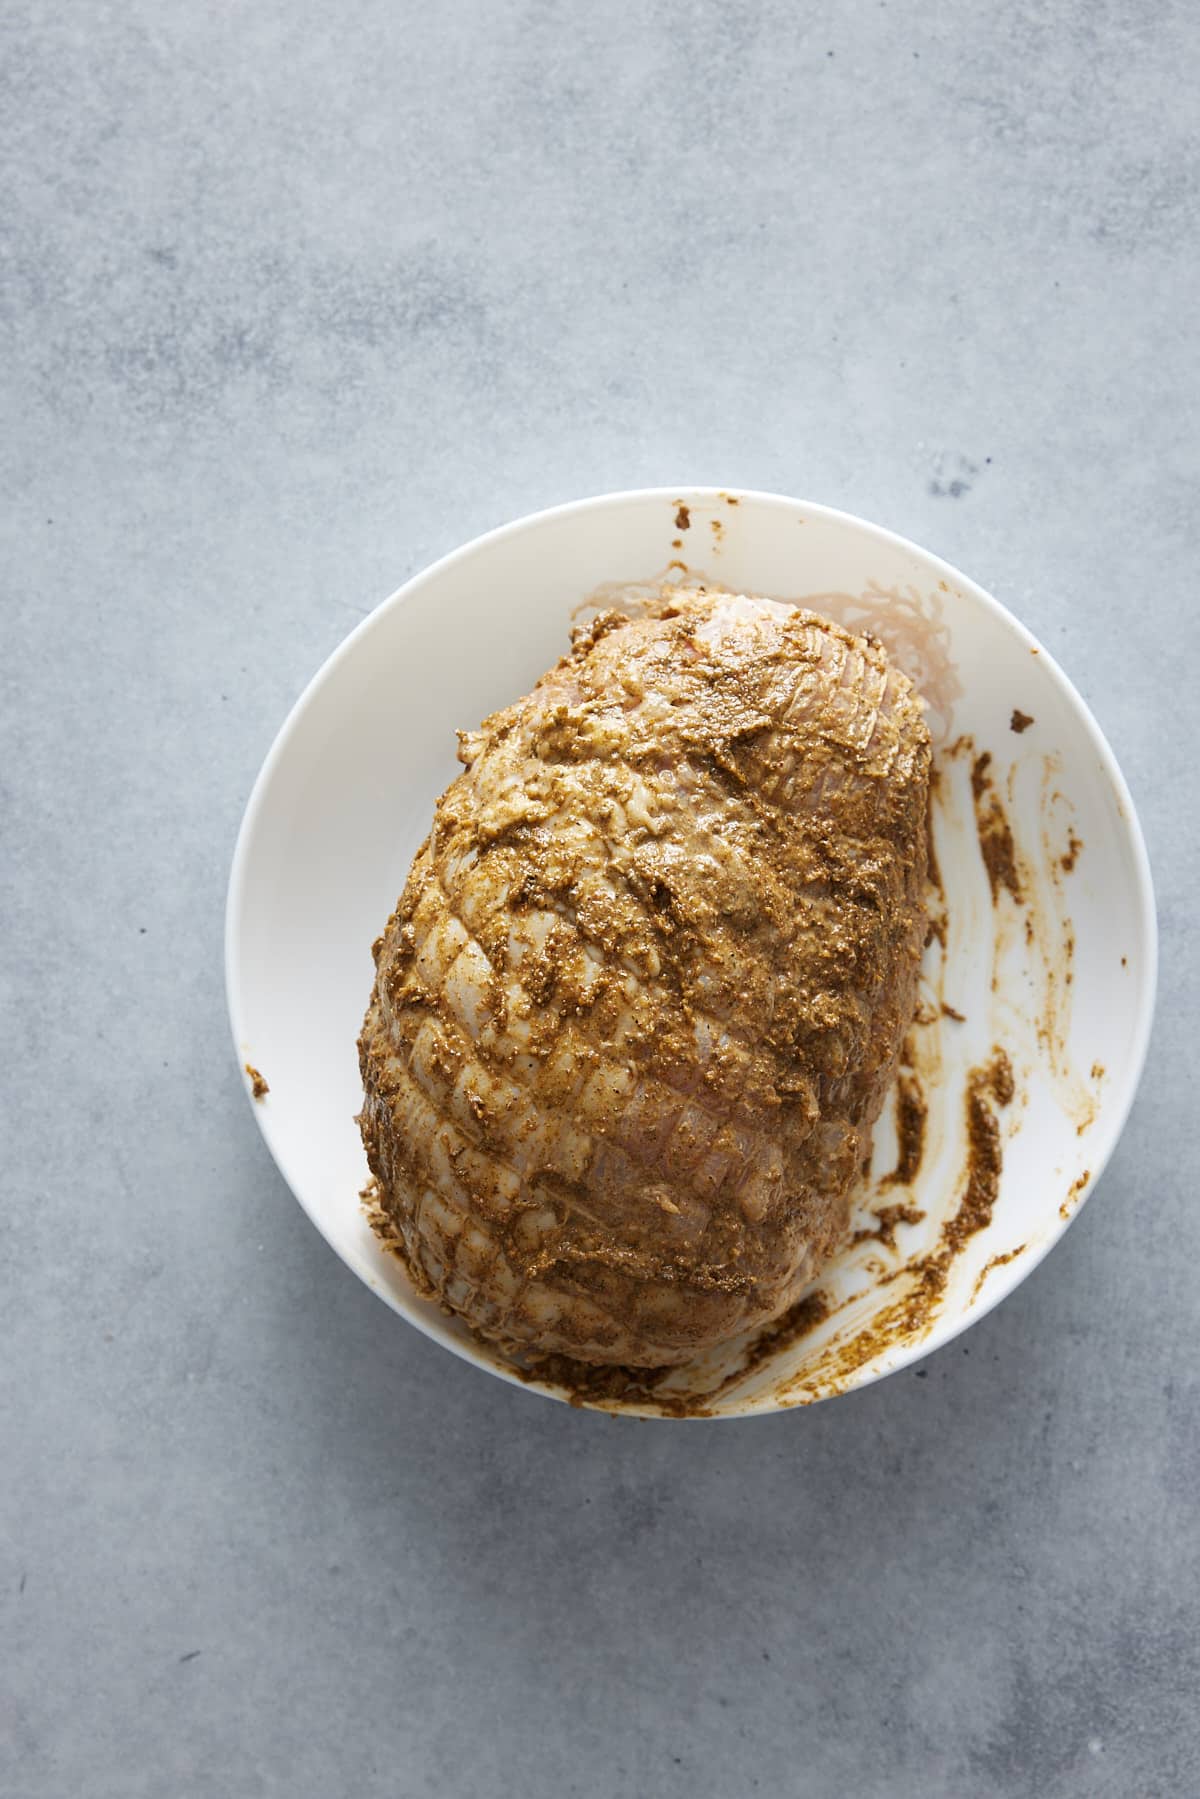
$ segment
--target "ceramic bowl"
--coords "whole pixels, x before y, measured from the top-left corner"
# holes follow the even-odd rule
[[[239,1065],[259,1070],[269,1089],[254,1111],[272,1155],[307,1214],[343,1260],[405,1320],[481,1369],[559,1398],[580,1395],[525,1377],[413,1290],[400,1263],[375,1240],[359,1201],[368,1173],[354,1117],[361,1100],[355,1043],[373,977],[370,946],[391,911],[438,795],[458,771],[455,734],[526,691],[565,650],[581,607],[664,579],[695,581],[799,602],[881,637],[927,693],[937,749],[933,832],[941,883],[903,1089],[880,1122],[872,1175],[858,1199],[852,1240],[822,1273],[807,1307],[768,1339],[740,1341],[667,1378],[594,1403],[635,1413],[726,1417],[789,1408],[866,1384],[945,1343],[1012,1291],[1063,1233],[1105,1165],[1127,1117],[1145,1058],[1155,989],[1156,931],[1150,872],[1134,806],[1114,757],[1086,705],[1048,653],[999,602],[938,558],[882,528],[815,504],[740,490],[673,488],[606,495],[527,517],[467,544],[409,581],[358,625],[311,681],[278,734],[250,796],[234,856],[227,910],[227,993]]]

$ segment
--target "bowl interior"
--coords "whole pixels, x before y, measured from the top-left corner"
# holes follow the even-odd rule
[[[820,1280],[820,1297],[771,1346],[742,1344],[656,1390],[628,1396],[622,1408],[653,1413],[689,1401],[713,1416],[776,1409],[861,1385],[949,1338],[1014,1286],[1060,1234],[1108,1156],[1126,1116],[1145,1055],[1154,987],[1155,923],[1145,851],[1125,784],[1090,714],[1048,655],[1005,610],[962,576],[909,543],[840,513],[774,496],[677,489],[608,496],[532,517],[477,541],[426,571],[369,616],[316,676],[279,733],[250,800],[235,856],[227,923],[227,980],[238,1058],[262,1070],[271,1090],[255,1111],[275,1160],[308,1214],[343,1259],[396,1309],[456,1352],[509,1379],[516,1376],[452,1320],[418,1297],[366,1225],[358,1195],[368,1176],[354,1118],[361,1096],[354,1045],[372,980],[371,944],[393,907],[438,795],[457,772],[454,734],[525,691],[568,646],[572,613],[603,587],[669,575],[799,601],[881,635],[930,692],[939,750],[933,825],[945,902],[945,927],[928,948],[910,1081],[924,1115],[920,1161],[892,1179],[900,1152],[894,1115],[881,1120],[873,1176],[859,1205],[858,1239]],[[997,1154],[979,1178],[979,1106],[995,1120]],[[947,1227],[967,1197],[975,1229],[947,1257]],[[988,1074],[1002,1050],[1016,1089],[1007,1104]]]

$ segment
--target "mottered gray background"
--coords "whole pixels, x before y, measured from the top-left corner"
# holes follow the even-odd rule
[[[6,2],[2,16],[2,743],[5,1057],[0,1258],[0,1791],[15,1798],[431,1796],[1156,1796],[1200,1788],[1196,1143],[1190,1062],[1197,1009],[1197,778],[1186,699],[1196,658],[1198,196],[1194,96],[1200,21],[1185,2],[788,4],[281,4]],[[504,1389],[396,1320],[325,1248],[276,1175],[247,1106],[223,1011],[221,909],[236,827],[256,770],[293,696],[356,620],[411,573],[481,530],[540,506],[609,488],[684,481],[772,488],[855,510],[926,543],[988,585],[1046,641],[1091,701],[1130,778],[1152,849],[1164,942],[1162,997],[1147,1076],[1125,1137],[1096,1194],[1057,1251],[999,1311],[920,1368],[810,1412],[735,1424],[617,1423]]]

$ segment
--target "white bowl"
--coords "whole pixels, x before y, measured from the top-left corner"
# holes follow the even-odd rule
[[[867,1383],[944,1343],[1011,1291],[1055,1242],[1108,1159],[1126,1119],[1145,1058],[1155,993],[1156,929],[1149,865],[1132,801],[1110,749],[1079,694],[1020,623],[970,580],[912,543],[846,514],[779,496],[676,488],[608,495],[528,517],[468,544],[410,581],[359,625],[314,678],[283,725],[252,791],[235,852],[227,908],[227,989],[238,1062],[261,1070],[270,1088],[255,1114],[278,1166],[310,1218],[345,1262],[401,1315],[460,1356],[510,1381],[522,1378],[458,1323],[421,1298],[366,1224],[358,1195],[369,1177],[354,1117],[361,1099],[355,1044],[373,975],[370,947],[392,908],[439,793],[457,772],[454,732],[525,692],[567,647],[572,614],[604,584],[643,583],[667,572],[783,599],[809,599],[816,609],[878,631],[930,691],[941,751],[933,829],[949,910],[945,946],[930,944],[915,1056],[929,1111],[924,1160],[908,1188],[879,1184],[896,1155],[895,1131],[885,1114],[859,1226],[885,1201],[925,1215],[849,1247],[819,1279],[824,1316],[766,1346],[736,1345],[657,1388],[627,1397],[616,1408],[655,1415],[683,1390],[707,1415],[730,1416],[787,1408]],[[1011,1058],[1017,1098],[1001,1111],[1004,1163],[991,1215],[950,1259],[941,1232],[964,1195],[968,1071],[985,1065],[997,1045]],[[970,774],[986,751],[980,805],[996,803],[1012,824],[1023,903],[1002,887],[994,904],[981,852]],[[1018,734],[1014,709],[1034,720]]]

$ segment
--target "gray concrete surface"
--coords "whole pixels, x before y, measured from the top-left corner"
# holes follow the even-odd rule
[[[349,1],[337,8],[7,2],[3,17],[3,729],[5,981],[0,1537],[0,1792],[14,1799],[145,1796],[565,1795],[1152,1796],[1200,1791],[1196,1148],[1191,1057],[1197,1008],[1197,779],[1185,703],[1197,657],[1196,11],[1175,3],[573,5]],[[777,488],[852,508],[928,543],[996,590],[1065,661],[1107,729],[1141,805],[1158,880],[1166,970],[1151,1065],[1126,1137],[1097,1195],[1056,1253],[997,1314],[918,1370],[813,1412],[735,1426],[613,1423],[500,1388],[400,1325],[325,1249],[274,1172],[243,1097],[223,1014],[220,924],[232,839],[257,766],[297,689],[361,613],[436,554],[524,510],[596,490],[685,479]]]

